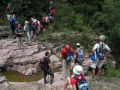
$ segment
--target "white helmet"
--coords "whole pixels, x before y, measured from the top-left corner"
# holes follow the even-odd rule
[[[76,75],[80,75],[83,70],[82,66],[78,65],[76,65],[73,69],[73,73]]]

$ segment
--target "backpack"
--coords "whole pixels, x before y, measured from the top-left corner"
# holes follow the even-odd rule
[[[38,28],[38,21],[35,21],[33,24],[35,27],[36,28]]]
[[[11,18],[10,23],[11,27],[16,27],[16,18]]]
[[[48,16],[43,16],[42,18],[42,22],[47,23],[48,22],[47,17]]]
[[[53,23],[54,22],[54,18],[52,16],[48,16],[48,19],[50,23]]]
[[[65,60],[67,63],[71,61],[72,61],[73,57],[73,52],[72,54],[71,47],[70,49],[66,49]]]
[[[48,71],[48,69],[50,68],[46,67],[47,59],[48,61],[47,57],[44,57],[40,59],[40,64],[39,62],[40,69],[44,71]]]
[[[77,50],[76,54],[77,58],[77,62],[78,60],[79,62],[84,60],[84,51],[82,50]]]
[[[106,44],[101,43],[103,44],[99,44],[99,48],[96,49],[97,56],[99,60],[104,60],[105,54],[105,50],[104,45]]]
[[[88,90],[88,83],[87,82],[81,74],[81,79],[78,79],[75,75],[74,79],[75,79],[77,83],[76,86],[77,90]]]

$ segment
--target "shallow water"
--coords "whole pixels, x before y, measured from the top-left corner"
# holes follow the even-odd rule
[[[43,72],[39,72],[39,73],[33,75],[27,76],[15,71],[5,71],[7,72],[2,72],[2,75],[6,76],[7,80],[11,82],[25,82],[36,81],[42,79],[43,75]],[[58,72],[61,70],[59,68],[55,68],[54,70],[53,68],[53,72]]]

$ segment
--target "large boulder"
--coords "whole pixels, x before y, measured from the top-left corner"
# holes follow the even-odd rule
[[[8,84],[7,80],[5,76],[1,76],[0,79],[0,90],[6,90],[9,86],[9,82]]]
[[[27,83],[11,83],[11,87],[10,85],[6,90],[43,90],[39,88],[41,88],[41,85],[36,82],[27,82],[29,83],[25,82]]]
[[[23,47],[25,48],[23,49],[17,49],[17,39],[3,39],[5,40],[0,40],[0,67],[7,67],[7,70],[12,70],[17,71],[23,74],[28,75],[32,73],[32,72],[36,72],[35,69],[37,67],[36,64],[37,63],[40,61],[40,58],[44,57],[46,51],[50,51],[51,50],[49,49],[54,47],[54,45],[50,43],[43,43],[43,45],[39,43],[40,44],[36,43],[32,43],[34,44],[32,46],[28,46],[28,45],[24,43]],[[56,55],[52,55],[50,58],[54,68],[59,67],[61,66],[61,62],[60,62],[58,57]],[[30,64],[32,64],[32,68],[31,66]],[[39,49],[40,47],[40,51]]]

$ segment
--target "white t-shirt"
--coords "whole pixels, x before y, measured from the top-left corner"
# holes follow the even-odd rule
[[[93,51],[98,49],[98,47],[99,49],[102,43],[103,43],[103,48],[107,50],[108,51],[110,51],[110,49],[107,44],[104,43],[102,42],[95,44],[94,48],[93,46]]]

